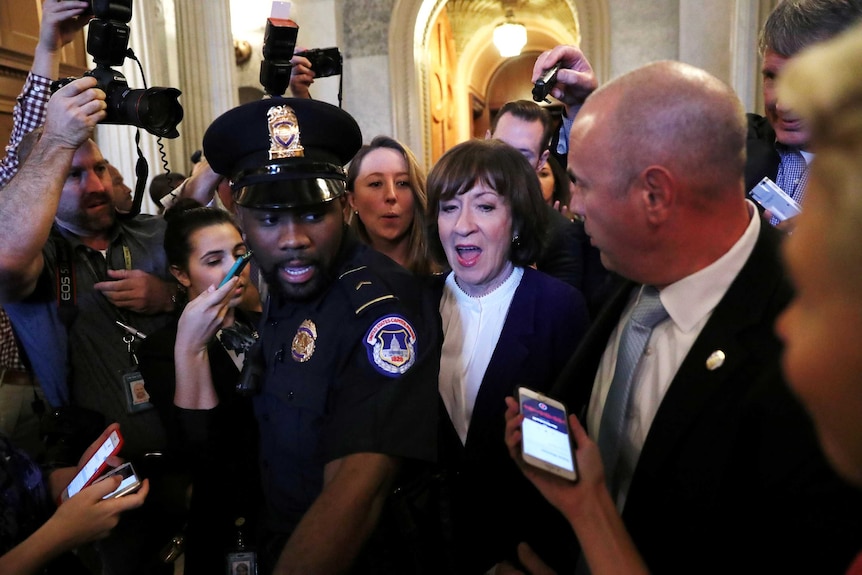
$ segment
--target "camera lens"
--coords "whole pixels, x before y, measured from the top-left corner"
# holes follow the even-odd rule
[[[183,117],[183,110],[177,99],[182,92],[174,88],[151,87],[145,90],[141,89],[132,89],[124,91],[115,107],[117,122],[140,127],[157,136],[176,138],[179,134],[176,128]]]

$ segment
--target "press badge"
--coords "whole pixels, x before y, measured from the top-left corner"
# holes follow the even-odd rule
[[[136,367],[131,367],[120,371],[121,378],[127,402],[127,413],[137,413],[149,410],[154,407],[150,401],[150,397],[146,389],[143,377]]]

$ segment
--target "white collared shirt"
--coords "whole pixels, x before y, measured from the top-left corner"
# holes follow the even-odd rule
[[[439,308],[441,315],[444,336],[439,373],[439,391],[450,418],[463,444],[466,439],[477,394],[498,341],[515,292],[524,274],[524,268],[515,267],[504,283],[490,293],[480,297],[470,297],[458,286],[453,272],[448,275]]]
[[[635,373],[621,456],[620,492],[617,501],[617,508],[622,511],[633,472],[655,415],[677,371],[716,307],[752,253],[760,231],[761,219],[754,205],[747,201],[751,220],[744,233],[728,252],[708,266],[660,290],[660,298],[670,318],[656,326],[652,332],[643,356]],[[605,402],[614,374],[620,337],[642,290],[635,290],[608,342],[596,376],[587,415],[588,428],[593,439],[597,441],[601,418]]]

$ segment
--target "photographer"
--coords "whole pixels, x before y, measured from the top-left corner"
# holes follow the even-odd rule
[[[146,335],[168,323],[175,287],[167,281],[167,266],[161,246],[165,226],[162,219],[144,215],[124,220],[117,219],[107,165],[95,143],[89,139],[96,124],[105,118],[105,95],[93,77],[83,77],[62,88],[48,101],[45,129],[16,176],[0,195],[0,295],[52,407],[70,403],[102,414],[109,421],[121,422],[126,440],[123,456],[130,459],[164,447],[164,433],[157,414],[145,403],[141,403],[130,393],[132,380],[120,375],[133,373],[135,340],[115,323],[119,320]],[[155,560],[156,550],[169,539],[175,526],[149,519],[143,510],[119,526],[120,533],[100,544],[106,573],[112,573],[113,556],[126,574],[131,564],[150,574],[158,572],[146,564],[144,552]]]

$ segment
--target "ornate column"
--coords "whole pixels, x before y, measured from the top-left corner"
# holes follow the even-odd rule
[[[181,99],[185,112],[183,124],[184,152],[187,159],[193,151],[201,148],[204,131],[217,116],[238,104],[238,95],[229,0],[217,0],[197,1],[181,0],[176,2],[176,36],[179,65],[180,88],[183,92]]]

